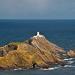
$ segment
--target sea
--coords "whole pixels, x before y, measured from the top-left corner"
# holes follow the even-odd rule
[[[67,51],[71,49],[75,50],[75,20],[0,20],[0,46],[3,46],[11,42],[24,41],[30,38],[35,35],[36,35],[37,32],[40,32],[40,34],[44,35],[49,41],[54,43],[61,47],[65,50]],[[46,69],[28,69],[30,70],[23,69],[19,68],[21,69],[7,70],[0,70],[0,75],[75,75],[75,60],[74,58],[70,58],[68,59],[64,59],[64,60],[69,62],[69,64],[68,64],[63,67],[59,65],[57,65],[53,67]]]

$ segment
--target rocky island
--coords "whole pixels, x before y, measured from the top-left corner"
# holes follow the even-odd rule
[[[3,70],[8,69],[16,69],[20,68],[25,69],[40,68],[48,68],[52,66],[53,65],[59,64],[59,65],[63,66],[68,63],[64,61],[64,58],[71,57],[75,57],[75,52],[71,50],[67,52],[62,48],[58,46],[55,44],[54,44],[47,40],[45,36],[38,33],[40,32],[37,32],[37,34],[37,35],[32,37],[29,39],[23,42],[13,42],[1,47],[0,48],[0,69],[5,69]]]

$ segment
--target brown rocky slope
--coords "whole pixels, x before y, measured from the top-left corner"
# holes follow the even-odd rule
[[[0,47],[0,69],[8,69],[23,68],[27,69],[34,68],[46,68],[50,67],[55,64],[60,64],[60,65],[64,64],[64,61],[61,54],[65,53],[65,51],[61,48],[54,44],[50,42],[42,35],[37,35],[35,36],[34,36],[28,40],[27,40],[23,42],[17,42],[9,43],[9,44],[2,47]]]

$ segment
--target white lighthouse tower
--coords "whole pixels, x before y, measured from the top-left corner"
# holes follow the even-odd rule
[[[38,31],[36,36],[40,36],[40,31],[39,33]]]
[[[39,33],[41,32],[37,32],[36,36],[33,36],[33,38],[41,37],[45,37]]]

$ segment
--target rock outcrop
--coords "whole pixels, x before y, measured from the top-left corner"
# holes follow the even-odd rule
[[[75,50],[71,50],[67,52],[67,55],[72,58],[75,58]]]
[[[47,68],[55,64],[58,64],[63,65],[65,63],[62,57],[62,54],[66,52],[60,47],[59,47],[56,45],[48,41],[45,37],[46,36],[40,35],[39,36],[39,32],[37,35],[30,38],[30,39],[23,42],[17,42],[9,43],[9,44],[2,47],[0,47],[0,69],[8,69],[23,68],[27,69],[34,68]]]

